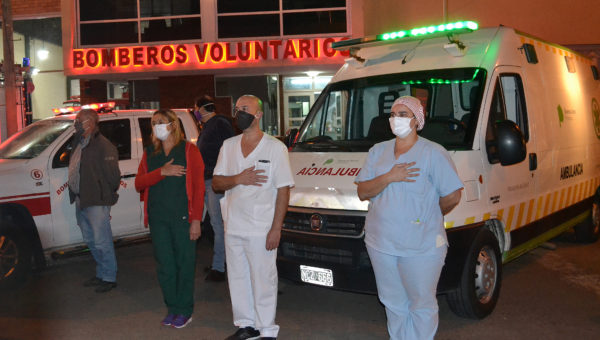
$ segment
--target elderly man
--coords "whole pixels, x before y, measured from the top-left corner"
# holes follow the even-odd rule
[[[73,151],[70,158],[68,180],[71,203],[75,202],[77,223],[81,229],[84,241],[88,246],[93,257],[96,262],[96,275],[83,283],[85,287],[96,286],[95,292],[102,293],[107,292],[116,287],[116,279],[117,267],[110,222],[110,214],[111,206],[117,202],[118,196],[117,191],[120,184],[120,173],[118,165],[118,153],[116,147],[98,131],[98,115],[94,110],[84,109],[78,113],[74,122],[75,132],[73,139]]]
[[[448,244],[443,224],[443,215],[447,214],[459,203],[463,186],[448,152],[441,146],[417,135],[417,131],[423,128],[425,123],[423,107],[416,97],[405,96],[396,99],[391,108],[390,127],[396,138],[374,145],[369,152],[365,163],[356,179],[358,195],[361,200],[371,200],[365,223],[365,242],[375,275],[379,298],[385,307],[389,334],[391,339],[433,339],[438,325],[438,307],[436,297],[436,288],[445,259]]]
[[[278,336],[279,327],[275,322],[277,295],[277,286],[276,249],[279,244],[284,216],[287,209],[289,198],[289,188],[294,185],[286,147],[280,141],[260,131],[259,122],[263,115],[262,103],[256,96],[246,95],[238,99],[234,113],[237,127],[244,133],[226,140],[221,148],[214,172],[212,186],[217,191],[225,191],[225,196],[221,201],[221,207],[225,224],[225,240],[227,272],[235,326],[239,328],[229,339],[274,339]]]

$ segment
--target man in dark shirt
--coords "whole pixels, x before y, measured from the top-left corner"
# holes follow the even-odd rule
[[[197,146],[201,153],[204,163],[205,199],[214,233],[214,241],[212,266],[208,274],[205,279],[208,281],[225,281],[225,257],[224,234],[224,226],[221,213],[219,200],[223,197],[223,194],[214,192],[212,188],[212,183],[213,171],[216,164],[220,149],[224,140],[235,135],[230,121],[225,116],[217,114],[215,110],[214,100],[209,96],[205,95],[197,100],[195,104],[194,112],[199,121],[203,124],[203,128],[197,142]]]

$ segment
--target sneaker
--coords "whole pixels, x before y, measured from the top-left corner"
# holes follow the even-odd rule
[[[98,286],[99,285],[103,282],[102,281],[100,278],[96,277],[93,277],[83,282],[83,286],[86,287]]]
[[[224,272],[216,271],[218,270],[213,270],[211,269],[208,274],[205,278],[205,281],[220,282],[225,281],[226,277]]]
[[[110,282],[101,280],[101,282],[95,290],[95,292],[100,293],[104,293],[109,291],[117,287],[117,286],[116,282]]]
[[[226,338],[226,340],[246,340],[259,339],[260,337],[260,332],[252,327],[249,326],[244,328],[239,328],[234,334]]]
[[[179,329],[180,328],[182,328],[186,326],[192,321],[192,317],[191,316],[177,315],[172,322],[172,326]]]
[[[164,326],[170,326],[172,325],[174,320],[176,316],[175,314],[169,314],[162,320],[161,324]]]

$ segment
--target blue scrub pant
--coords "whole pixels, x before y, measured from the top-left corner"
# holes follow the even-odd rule
[[[77,223],[82,232],[83,240],[87,245],[96,263],[96,277],[104,281],[111,282],[116,282],[117,266],[110,220],[110,206],[92,206],[81,209],[78,198],[76,201],[76,217]]]
[[[430,256],[403,257],[386,254],[367,246],[367,248],[375,275],[379,299],[384,305],[386,310],[388,331],[391,339],[418,340],[433,339],[438,327],[438,306],[436,296],[436,289],[447,251],[447,247],[438,248],[438,254]]]
[[[212,179],[205,179],[205,200],[207,208],[214,234],[213,256],[212,261],[212,269],[221,272],[225,272],[225,255],[224,232],[224,226],[221,212],[220,199],[223,198],[223,194],[215,193],[212,188]]]

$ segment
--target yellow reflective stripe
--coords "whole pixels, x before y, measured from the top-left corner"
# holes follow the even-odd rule
[[[447,228],[452,228],[454,224],[454,221],[447,221],[449,222],[444,222],[444,227]]]
[[[565,192],[566,190],[564,187],[561,191],[559,205],[557,210],[559,210],[563,208],[563,204],[565,196]]]
[[[579,189],[577,184],[576,184],[572,186],[573,190],[573,194],[571,198],[569,206],[577,202],[578,193],[578,189]]]
[[[535,220],[537,220],[542,216],[540,216],[542,213],[542,206],[544,199],[543,201],[543,196],[539,196],[541,197],[538,197],[537,210],[536,208]]]
[[[485,221],[490,219],[490,215],[492,214],[488,213],[485,213],[483,216],[483,221]]]
[[[506,224],[505,229],[507,232],[511,231],[511,226],[513,219],[515,207],[514,205],[510,207]]]
[[[515,224],[515,226],[513,229],[513,230],[519,228],[521,225],[526,203],[524,202],[520,204],[519,209],[519,210]]]
[[[557,205],[557,199],[559,191],[558,190],[554,192],[552,202],[552,207],[550,213],[554,213],[557,209],[556,203]]]
[[[548,193],[546,197],[546,199],[545,203],[543,216],[545,217],[546,216],[550,214],[549,208],[551,208],[550,204],[551,200],[552,193]]]
[[[502,220],[503,216],[504,209],[499,209],[501,210],[498,210],[497,214],[498,220]]]
[[[535,199],[531,199],[529,202],[525,223],[522,224],[528,224],[531,222],[533,214],[533,211],[535,203]]]
[[[475,222],[475,217],[473,216],[474,217],[470,217],[466,218],[465,223],[465,225],[471,224]]]

